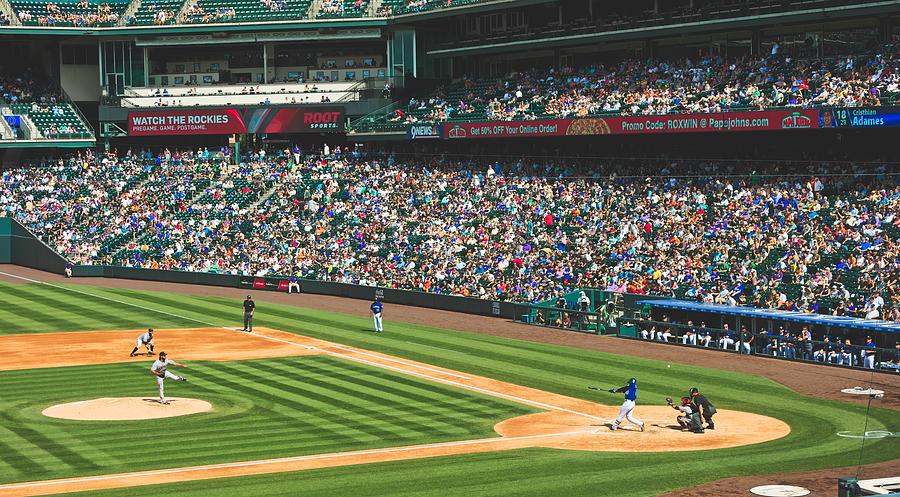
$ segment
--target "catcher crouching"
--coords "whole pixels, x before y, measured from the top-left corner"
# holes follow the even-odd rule
[[[681,397],[681,404],[676,406],[674,403],[672,398],[668,397],[666,399],[668,405],[680,413],[676,416],[676,419],[683,431],[691,431],[691,417],[693,413],[691,406],[691,399],[688,397]]]

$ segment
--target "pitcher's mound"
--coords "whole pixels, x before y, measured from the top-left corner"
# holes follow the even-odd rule
[[[123,398],[101,398],[55,405],[42,410],[42,414],[49,417],[74,420],[103,421],[144,420],[180,416],[209,411],[213,408],[210,403],[202,400],[172,397],[167,399],[170,404],[164,405],[159,403],[157,398],[135,397]]]

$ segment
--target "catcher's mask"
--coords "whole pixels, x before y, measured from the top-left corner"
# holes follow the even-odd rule
[[[682,405],[687,405],[691,403],[691,399],[688,397],[681,397],[681,401]]]

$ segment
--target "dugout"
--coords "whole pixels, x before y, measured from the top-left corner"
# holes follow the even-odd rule
[[[831,316],[811,313],[703,303],[680,300],[654,300],[647,299],[636,301],[637,305],[649,309],[649,315],[633,321],[637,327],[663,323],[672,328],[676,340],[686,328],[684,324],[690,320],[696,323],[705,322],[708,327],[715,330],[714,337],[720,339],[726,326],[736,343],[741,341],[740,331],[743,327],[756,338],[753,346],[754,353],[770,353],[764,347],[773,340],[797,346],[796,338],[803,327],[808,327],[813,336],[813,350],[840,347],[840,343],[848,339],[858,348],[870,337],[874,339],[877,351],[877,362],[882,363],[896,362],[900,353],[896,346],[900,341],[900,323],[881,320],[842,316]],[[793,359],[803,359],[802,348],[797,357],[787,357]],[[778,330],[783,328],[784,332],[780,336]]]

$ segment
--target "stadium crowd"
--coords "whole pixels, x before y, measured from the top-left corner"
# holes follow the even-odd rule
[[[524,120],[553,117],[578,117],[613,114],[626,115],[649,115],[691,112],[705,113],[738,110],[760,110],[773,107],[876,106],[884,99],[893,99],[900,91],[900,61],[896,45],[887,45],[876,54],[826,59],[802,59],[780,52],[776,44],[768,56],[756,58],[746,57],[729,59],[713,56],[675,60],[648,60],[628,59],[612,64],[596,64],[577,69],[544,69],[513,73],[499,81],[465,79],[454,86],[440,89],[428,97],[411,99],[406,110],[395,114],[392,120],[406,122],[462,120],[470,118],[497,120]]]
[[[0,73],[0,94],[5,104],[30,103],[34,104],[37,103],[46,105],[51,104],[55,104],[60,100],[56,92],[51,89],[49,85],[40,83],[35,79],[30,70],[24,70],[21,68],[9,68],[14,70]]]
[[[56,26],[89,27],[107,26],[116,24],[119,19],[119,12],[115,11],[108,3],[92,5],[86,0],[80,0],[74,5],[76,9],[69,9],[66,3],[67,9],[63,10],[57,2],[47,2],[44,13],[35,15],[31,10],[20,9],[17,16],[22,24],[28,24],[35,22],[40,26]]]
[[[310,278],[503,300],[540,301],[580,286],[688,298],[700,301],[886,319],[900,321],[900,187],[895,174],[887,174],[882,165],[811,166],[804,176],[778,174],[792,165],[767,166],[768,175],[752,174],[750,166],[726,163],[673,163],[661,168],[657,162],[534,163],[524,160],[507,163],[399,160],[394,157],[364,158],[339,148],[306,158],[295,149],[272,154],[255,153],[236,165],[210,150],[95,156],[85,153],[42,167],[4,170],[0,211],[19,220],[71,260],[85,264],[108,263],[142,267],[261,275],[292,274]]]

